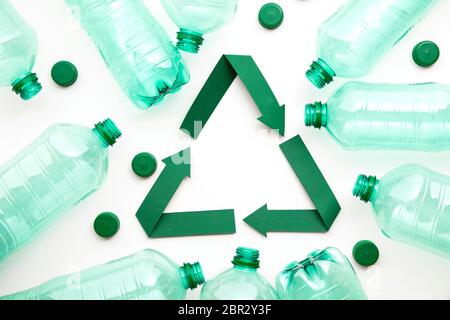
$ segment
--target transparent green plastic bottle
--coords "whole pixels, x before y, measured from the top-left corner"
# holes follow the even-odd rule
[[[74,15],[79,17],[81,24],[96,44],[110,70],[122,89],[135,105],[142,109],[146,109],[159,102],[168,94],[177,92],[185,84],[189,81],[189,72],[180,54],[170,41],[167,34],[153,17],[141,0],[66,0]]]
[[[281,299],[286,300],[367,300],[367,297],[355,272],[350,262],[342,252],[335,248],[330,247],[324,250],[317,250],[312,252],[306,259],[299,262],[293,262],[285,267],[285,268],[278,276],[276,280],[276,289]]]
[[[181,267],[159,252],[147,249],[126,257],[76,273],[58,277],[44,284],[32,289],[0,298],[0,300],[180,300],[185,298],[187,289],[194,289],[205,282],[200,263],[190,264],[186,263]]]
[[[236,255],[232,262],[234,267],[222,273],[214,279],[207,282],[202,289],[200,299],[203,300],[272,300],[279,299],[274,289],[267,280],[258,273],[259,263],[259,251],[254,249],[240,247],[236,251]]]
[[[37,55],[38,43],[37,37],[33,30],[23,19],[8,0],[0,0],[0,87],[12,86],[14,92],[20,96],[23,100],[29,100],[38,94],[42,88],[35,73],[31,72]]]
[[[376,220],[383,233],[388,237],[441,255],[450,259],[450,177],[439,174],[421,166],[409,164],[395,169],[379,180],[374,176],[359,175],[353,191],[354,196],[358,197],[363,201],[371,203]]]
[[[97,124],[93,130],[82,126],[61,124],[51,126],[37,139],[0,168],[0,261],[5,259],[17,250],[29,243],[58,218],[79,202],[98,189],[105,181],[108,165],[108,146],[112,146],[121,135],[120,131],[110,119]]]
[[[372,84],[357,82],[349,82],[343,86],[325,103],[318,102],[306,105],[305,112],[305,124],[317,128],[324,127],[341,146],[349,150],[373,149],[412,150],[428,152],[450,150],[450,86],[435,83],[413,84]]]
[[[180,29],[177,35],[178,42],[177,47],[181,50],[191,53],[198,53],[200,47],[203,43],[203,38],[204,34],[210,33],[218,29],[228,23],[234,17],[237,10],[238,0],[161,0],[164,7],[171,18]]]
[[[313,63],[306,75],[310,82],[320,89],[332,82],[334,77],[351,78],[361,77],[369,73],[382,57],[394,46],[425,16],[427,12],[437,1],[433,0],[347,0],[341,9],[322,24],[319,30],[317,42],[319,59]]]

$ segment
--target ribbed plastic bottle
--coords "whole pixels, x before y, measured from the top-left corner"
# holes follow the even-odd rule
[[[379,180],[374,176],[359,175],[353,191],[354,196],[359,197],[362,201],[370,202],[378,225],[387,237],[405,243],[439,254],[450,259],[450,177],[439,174],[419,165],[406,165],[392,171]]]
[[[79,202],[98,189],[103,183],[106,177],[108,165],[108,147],[113,145],[122,134],[110,119],[97,124],[93,130],[82,126],[61,124],[51,126],[44,133],[7,163],[0,168],[0,261],[6,258],[17,250],[29,243],[58,218]]]
[[[222,273],[214,279],[207,282],[202,289],[200,299],[203,300],[274,300],[278,299],[276,292],[272,286],[257,270],[260,266],[259,255],[259,250],[241,247],[236,250],[236,255],[232,262],[234,267]]]
[[[285,268],[278,276],[276,280],[276,289],[281,299],[286,300],[367,300],[367,297],[355,272],[350,262],[342,252],[335,248],[330,247],[324,250],[318,250],[314,251],[305,259],[299,262],[293,262],[285,267]]]
[[[159,102],[168,94],[177,92],[185,84],[189,81],[189,72],[178,50],[174,47],[165,31],[158,23],[141,0],[66,0],[74,15],[79,17],[81,24],[96,44],[110,70],[122,89],[136,106],[142,109],[146,109]]]
[[[317,43],[319,59],[313,63],[306,75],[310,82],[320,89],[332,82],[335,76],[343,78],[354,78],[361,77],[369,73],[382,57],[394,46],[425,16],[427,12],[437,1],[433,0],[347,0],[343,7],[321,25],[318,34]]]
[[[180,29],[177,35],[178,42],[177,47],[181,50],[191,53],[198,53],[200,47],[204,41],[203,35],[215,31],[225,25],[234,17],[237,10],[238,0],[161,0],[164,7],[171,18]]]
[[[194,289],[205,282],[201,267],[199,263],[190,264],[186,263],[181,267],[159,252],[148,249],[136,253],[130,256],[75,273],[58,277],[44,284],[32,289],[0,298],[0,300],[179,300],[184,299],[188,289]]]
[[[12,86],[14,92],[20,96],[23,100],[29,100],[38,94],[42,88],[35,73],[32,72],[38,48],[38,42],[37,37],[31,26],[27,24],[11,4],[6,0],[0,0],[0,87]]]
[[[306,105],[305,112],[305,124],[319,129],[324,127],[339,144],[349,150],[374,149],[409,150],[433,152],[438,151],[450,150],[450,86],[435,83],[413,84],[372,84],[357,82],[349,82],[343,86],[325,103],[318,102]]]

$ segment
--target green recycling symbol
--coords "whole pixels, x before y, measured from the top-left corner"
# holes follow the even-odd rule
[[[192,212],[165,213],[166,208],[179,187],[184,180],[191,177],[190,149],[188,148],[163,160],[165,167],[138,210],[136,216],[148,236],[153,238],[210,235],[232,234],[236,232],[234,209],[226,209]],[[300,136],[297,135],[279,146],[298,179],[305,189],[315,206],[315,210],[270,210],[266,204],[245,218],[245,222],[264,236],[271,232],[328,232],[341,209],[336,198]],[[219,61],[188,112],[180,128],[196,140],[235,79],[239,76],[252,97],[261,114],[258,120],[284,137],[285,129],[285,107],[280,105],[263,75],[251,56],[235,55],[223,55]]]

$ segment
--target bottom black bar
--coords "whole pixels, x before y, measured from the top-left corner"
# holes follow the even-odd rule
[[[425,303],[414,301],[134,301],[101,301],[97,302],[93,301],[0,301],[0,308],[3,314],[7,314],[9,308],[14,315],[20,315],[29,309],[34,314],[42,314],[48,319],[53,315],[60,320],[67,316],[74,317],[98,316],[104,319],[118,318],[127,320],[132,317],[138,319],[188,320],[217,319],[267,319],[294,320],[307,318],[312,319],[323,319],[327,317],[335,318],[341,315],[351,318],[352,315],[359,315],[357,319],[361,319],[361,312],[372,317],[382,317],[395,315],[398,311],[403,318],[407,315],[424,310],[429,310],[431,302]],[[440,306],[448,311],[449,301],[441,301],[445,303],[440,304],[433,302],[432,310],[436,313]]]

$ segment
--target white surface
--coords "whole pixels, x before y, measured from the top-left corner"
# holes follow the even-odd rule
[[[450,175],[448,163],[450,153],[431,154],[392,152],[348,152],[343,150],[324,132],[303,127],[303,103],[326,98],[345,81],[339,80],[321,92],[314,89],[304,77],[305,70],[315,57],[315,35],[319,24],[339,7],[343,0],[279,0],[285,11],[285,22],[278,30],[268,31],[259,26],[256,16],[264,0],[242,0],[236,17],[226,28],[208,36],[199,56],[185,55],[192,74],[192,81],[178,94],[167,98],[162,104],[147,111],[140,111],[128,101],[110,75],[97,50],[86,34],[71,17],[62,0],[11,0],[39,35],[40,49],[35,69],[44,87],[43,92],[30,103],[22,103],[8,88],[0,89],[0,124],[1,144],[0,163],[4,162],[37,136],[49,125],[59,122],[81,123],[88,126],[107,117],[114,119],[125,134],[111,151],[109,179],[104,187],[61,219],[30,246],[0,265],[0,295],[32,287],[56,276],[108,261],[148,247],[159,250],[178,262],[201,260],[208,279],[230,267],[235,248],[242,245],[261,249],[262,273],[271,281],[287,262],[302,258],[313,249],[336,246],[350,256],[353,245],[361,239],[371,239],[380,247],[381,257],[377,265],[368,269],[356,268],[370,299],[450,299],[450,261],[385,238],[378,229],[368,206],[352,197],[351,192],[356,176],[361,173],[382,175],[397,166],[413,161]],[[311,203],[278,148],[282,141],[269,133],[257,120],[258,110],[239,80],[233,85],[197,141],[192,141],[178,129],[187,111],[218,59],[223,53],[251,54],[262,69],[280,102],[287,105],[287,140],[300,132],[344,209],[328,234],[270,234],[266,240],[241,220],[265,203],[274,209],[311,208]],[[140,180],[130,170],[130,160],[137,152],[150,151],[160,160],[188,146],[192,146],[192,178],[183,183],[167,210],[176,211],[235,208],[238,233],[226,236],[149,240],[133,215],[163,167],[149,180]],[[447,81],[450,67],[450,44],[448,40],[450,1],[441,0],[425,20],[410,33],[377,67],[365,80],[381,82],[406,82]],[[442,57],[435,67],[425,70],[416,67],[410,57],[412,46],[424,39],[436,40],[442,51]],[[62,58],[76,63],[80,73],[79,81],[72,88],[60,89],[50,79],[50,68]],[[92,223],[97,214],[107,210],[115,211],[121,219],[121,230],[115,238],[105,241],[97,237],[92,229]],[[173,37],[177,31],[156,0],[146,0],[149,8]],[[195,299],[197,291],[188,295]]]

